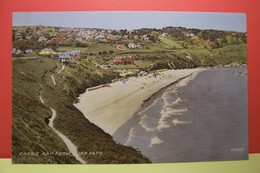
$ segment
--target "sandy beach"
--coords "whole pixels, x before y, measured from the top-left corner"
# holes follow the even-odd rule
[[[79,96],[79,102],[73,105],[82,112],[87,119],[101,128],[106,132],[112,135],[116,130],[131,118],[134,114],[141,106],[144,100],[149,99],[153,94],[157,92],[161,89],[173,83],[182,78],[186,77],[195,72],[197,73],[203,70],[201,69],[185,69],[181,70],[169,70],[158,73],[155,77],[152,73],[145,76],[139,77],[132,77],[128,78],[124,81],[118,81],[114,83],[109,84],[109,87],[103,87],[98,89],[92,90],[88,90],[84,93]]]

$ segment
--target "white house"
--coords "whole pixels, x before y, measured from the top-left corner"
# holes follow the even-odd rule
[[[129,43],[128,46],[128,48],[133,49],[137,48],[137,45],[134,43]]]
[[[142,38],[142,40],[149,40],[149,37],[147,35],[143,35]]]
[[[25,53],[29,54],[33,53],[33,50],[31,49],[27,49],[26,48]]]
[[[43,37],[45,36],[40,36],[38,40],[38,42],[47,41],[47,38]]]

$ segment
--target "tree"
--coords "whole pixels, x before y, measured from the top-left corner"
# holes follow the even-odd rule
[[[27,35],[31,35],[33,32],[31,28],[29,27],[27,27],[25,31],[25,32]]]

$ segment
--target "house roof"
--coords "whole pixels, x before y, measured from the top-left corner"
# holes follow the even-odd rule
[[[49,48],[45,48],[41,51],[55,51],[53,49]]]

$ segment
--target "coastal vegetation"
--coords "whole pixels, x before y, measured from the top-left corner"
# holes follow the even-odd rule
[[[166,27],[162,29],[141,29],[132,31],[122,30],[115,30],[68,28],[41,26],[14,26],[13,31],[13,92],[13,110],[12,121],[13,163],[79,163],[69,152],[65,144],[48,125],[51,114],[50,107],[56,110],[57,116],[54,122],[54,127],[65,135],[78,147],[78,151],[87,163],[150,163],[149,159],[136,149],[115,143],[113,137],[85,118],[81,112],[73,106],[78,96],[88,88],[108,83],[113,79],[120,78],[118,70],[132,70],[149,72],[160,69],[179,69],[214,66],[221,66],[231,64],[246,64],[246,33],[225,31],[189,29],[178,27]],[[63,52],[75,50],[80,50],[81,59],[72,63],[66,63],[63,71],[58,73],[64,65],[56,55],[38,55],[43,48],[49,48],[57,52]],[[134,58],[134,63],[114,65],[114,58],[119,56],[128,56]],[[39,95],[44,99],[45,105],[40,102]],[[51,76],[55,77],[55,85]]]

